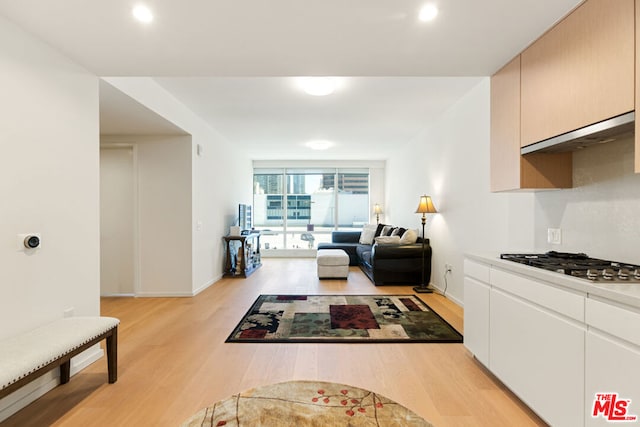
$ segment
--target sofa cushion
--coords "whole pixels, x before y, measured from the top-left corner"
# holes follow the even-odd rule
[[[359,241],[361,233],[360,231],[333,231],[331,235],[331,243],[348,243],[357,244]]]
[[[394,228],[391,234],[391,236],[396,236],[401,237],[407,229],[401,227],[397,227],[395,228]]]
[[[388,236],[393,229],[393,226],[389,225],[385,225],[382,230],[380,235],[383,236]]]
[[[386,225],[384,224],[378,224],[376,231],[375,237],[376,237],[380,236],[383,229]]]
[[[401,240],[400,236],[395,235],[397,236],[380,236],[375,238],[375,242],[378,244],[400,244],[400,240]]]
[[[418,234],[417,230],[409,229],[405,231],[400,240],[401,245],[402,244],[411,244],[416,243],[416,242],[418,238]]]
[[[360,264],[364,264],[370,268],[371,266],[371,249],[372,247],[368,245],[358,245],[356,249],[356,253],[358,257],[359,261]]]
[[[369,245],[373,244],[374,236],[375,238],[375,233],[377,229],[377,225],[371,224],[366,224],[363,228],[362,232],[360,236],[359,243]]]

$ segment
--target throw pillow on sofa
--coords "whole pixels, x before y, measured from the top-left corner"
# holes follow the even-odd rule
[[[418,233],[417,231],[412,229],[409,229],[405,231],[400,240],[401,245],[402,244],[411,244],[416,243],[418,237]]]
[[[364,225],[364,226],[360,236],[359,243],[369,245],[373,244],[374,239],[377,228],[377,225],[369,224]]]
[[[399,245],[401,240],[400,236],[380,236],[375,238],[375,241],[377,244],[384,245],[392,244]]]
[[[380,235],[381,236],[386,236],[390,235],[391,231],[393,230],[393,226],[389,225],[385,225],[382,229]]]
[[[395,228],[394,228],[391,234],[391,236],[396,236],[401,237],[404,233],[407,230],[401,227],[397,227]]]

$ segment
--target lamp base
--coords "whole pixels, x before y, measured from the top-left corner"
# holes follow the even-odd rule
[[[434,291],[426,286],[418,286],[413,288],[414,292],[419,293],[433,293]]]

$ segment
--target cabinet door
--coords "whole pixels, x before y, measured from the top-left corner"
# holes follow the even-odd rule
[[[494,373],[515,393],[548,423],[555,426],[580,426],[584,424],[584,355],[585,331],[575,323],[569,322],[534,305],[492,288],[490,295],[490,370]]]
[[[586,426],[608,426],[613,425],[604,414],[598,412],[597,417],[593,418],[594,402],[598,393],[603,394],[617,393],[618,400],[624,400],[631,399],[631,403],[627,407],[627,415],[640,417],[640,350],[635,346],[622,343],[595,332],[588,331],[586,342],[586,371],[585,390]],[[637,423],[628,423],[634,425]]]
[[[489,365],[489,310],[490,288],[489,286],[479,281],[467,276],[464,280],[464,344],[475,356],[481,363],[488,367]]]
[[[588,0],[534,43],[521,54],[522,113],[522,146],[528,145],[630,111],[634,110],[634,65],[635,61],[634,0]]]
[[[520,80],[520,56],[518,56],[491,77],[490,102],[490,116],[491,148],[490,163],[491,191],[498,191],[511,190],[520,188]]]
[[[567,188],[572,187],[572,160],[571,153],[548,154],[546,153],[521,156],[520,152],[521,144],[520,96],[521,84],[521,60],[519,55],[491,77],[490,122],[491,139],[490,152],[490,188],[492,192],[522,189]]]

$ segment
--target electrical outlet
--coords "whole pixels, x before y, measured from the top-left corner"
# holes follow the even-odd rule
[[[548,228],[548,237],[547,239],[548,243],[553,244],[561,244],[562,237],[561,229],[559,228]]]
[[[449,264],[445,264],[445,273],[451,273],[452,271],[452,266]]]

